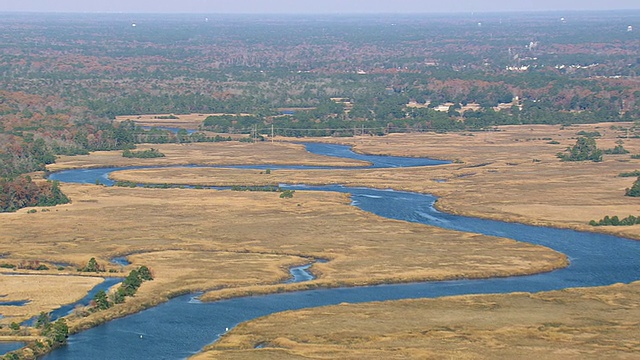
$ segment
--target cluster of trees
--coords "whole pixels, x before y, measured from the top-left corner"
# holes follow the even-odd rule
[[[620,177],[640,177],[640,170],[635,170],[631,172],[624,172],[617,175]]]
[[[627,196],[634,197],[640,197],[640,175],[633,184],[631,188],[627,188],[625,191],[625,195]]]
[[[35,328],[39,330],[44,339],[38,339],[27,344],[28,352],[20,351],[9,352],[0,358],[5,360],[14,360],[33,359],[65,344],[69,333],[69,328],[65,319],[61,318],[52,323],[49,313],[41,312],[37,318],[35,324]],[[16,332],[20,330],[21,325],[15,322],[10,324],[10,328]]]
[[[24,207],[35,206],[50,206],[68,203],[69,199],[60,189],[58,181],[47,181],[35,182],[28,176],[20,176],[13,179],[0,178],[0,212],[12,212]]]
[[[603,150],[603,153],[606,154],[619,155],[623,154],[627,154],[629,153],[628,149],[627,151],[622,144],[619,144],[614,147],[615,148],[609,149],[607,149]]]
[[[13,266],[18,269],[36,270],[41,271],[45,270],[49,270],[49,267],[46,265],[41,263],[37,260],[32,260],[34,261],[21,261],[17,266]]]
[[[42,335],[47,337],[50,343],[51,348],[55,348],[60,346],[66,343],[66,339],[69,333],[69,329],[65,319],[61,318],[52,323],[48,314],[42,312],[36,320],[35,327],[40,330]]]
[[[628,217],[621,219],[617,216],[608,217],[608,215],[598,221],[592,220],[589,223],[589,225],[594,226],[629,226],[633,225],[640,224],[640,217],[636,217],[630,214]]]
[[[576,142],[576,144],[568,148],[565,153],[558,153],[557,156],[559,158],[563,161],[585,161],[589,160],[591,161],[598,162],[602,161],[602,157],[603,151],[597,148],[595,139],[588,137],[579,137]]]
[[[93,308],[96,310],[104,310],[110,308],[115,304],[119,304],[125,302],[125,298],[134,296],[138,289],[144,281],[149,281],[154,280],[150,270],[145,266],[141,266],[137,269],[132,270],[119,287],[112,295],[111,300],[103,289],[97,292],[93,300],[94,304]]]

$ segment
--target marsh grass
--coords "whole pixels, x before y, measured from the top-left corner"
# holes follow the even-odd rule
[[[635,304],[640,292],[640,281],[628,285],[556,291],[536,294],[472,295],[432,299],[406,300],[360,304],[346,304],[278,313],[241,324],[225,335],[216,343],[205,348],[205,352],[190,358],[194,360],[215,359],[287,359],[320,358],[361,359],[394,358],[400,355],[404,359],[450,358],[463,359],[529,358],[557,359],[576,358],[633,358],[638,346],[636,331],[640,310]],[[254,349],[256,344],[261,344],[261,349]]]

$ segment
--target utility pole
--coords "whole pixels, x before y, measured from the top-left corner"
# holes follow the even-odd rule
[[[271,131],[271,141],[273,145],[274,139],[274,126],[272,122]]]

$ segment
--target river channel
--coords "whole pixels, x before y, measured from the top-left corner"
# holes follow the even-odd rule
[[[466,217],[439,212],[434,207],[435,197],[424,194],[333,185],[329,186],[281,186],[288,189],[320,191],[334,191],[350,194],[354,206],[384,217],[468,232],[504,237],[548,247],[567,255],[572,263],[566,268],[543,274],[479,280],[462,280],[315,290],[238,298],[208,303],[193,301],[193,295],[180,296],[153,308],[99,326],[69,337],[68,345],[48,354],[45,359],[76,359],[99,358],[128,359],[183,359],[197,352],[239,323],[276,312],[343,303],[350,303],[469,294],[548,291],[572,287],[587,287],[631,282],[640,279],[640,242],[608,235],[532,226]],[[360,159],[371,162],[373,167],[393,167],[439,165],[444,162],[425,159],[369,156],[352,153],[348,147],[322,144],[307,144],[307,149],[314,153]],[[108,184],[108,173],[119,169],[74,170],[52,174],[51,179],[69,182],[94,183],[98,179]]]

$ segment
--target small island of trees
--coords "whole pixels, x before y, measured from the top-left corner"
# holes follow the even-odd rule
[[[597,148],[595,139],[591,137],[579,137],[576,142],[574,146],[567,148],[566,153],[558,153],[557,157],[561,159],[561,161],[585,161],[590,160],[594,162],[601,162],[603,151]]]

